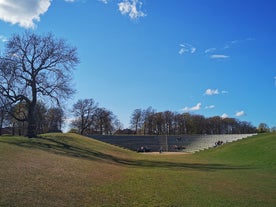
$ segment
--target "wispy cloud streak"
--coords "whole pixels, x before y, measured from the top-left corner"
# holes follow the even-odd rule
[[[242,110],[243,111],[236,112],[235,116],[238,117],[244,116],[245,114],[246,113]]]
[[[239,39],[228,41],[225,43],[223,47],[219,47],[217,48],[213,47],[207,48],[204,52],[205,54],[209,56],[209,58],[214,59],[219,59],[221,60],[226,59],[230,57],[229,55],[225,54],[227,50],[235,46],[245,42],[255,40],[252,38],[247,38],[245,39]]]
[[[218,89],[207,89],[204,94],[204,95],[213,96],[211,95],[216,95],[220,94]]]
[[[209,48],[205,50],[204,53],[206,54],[215,52],[217,49],[215,48]]]
[[[108,4],[109,0],[97,0],[105,4]]]
[[[187,107],[187,106],[182,109],[182,111],[187,111],[185,112],[193,111],[197,111],[201,109],[201,107],[202,103],[200,103],[196,104],[196,105],[191,107]]]
[[[215,107],[215,105],[208,105],[210,106],[206,106],[205,109],[214,109]]]
[[[236,45],[249,41],[253,41],[255,39],[253,38],[247,38],[245,39],[239,39],[228,41],[226,42],[224,47],[223,48],[224,50],[225,48],[225,50],[230,48]]]
[[[186,43],[182,43],[178,45],[180,46],[180,48],[178,53],[181,55],[185,54],[186,53],[194,54],[196,51],[196,47],[193,46],[193,45]]]
[[[214,54],[209,57],[212,59],[226,59],[230,57],[228,55],[220,54]]]
[[[213,95],[226,94],[229,92],[225,90],[220,91],[219,89],[209,89],[211,88],[207,89],[206,90],[204,93],[204,95],[211,96]]]

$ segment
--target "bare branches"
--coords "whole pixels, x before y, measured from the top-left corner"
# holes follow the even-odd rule
[[[59,102],[60,100],[69,98],[74,92],[71,85],[72,73],[79,61],[76,48],[72,47],[63,39],[57,39],[51,34],[43,36],[37,35],[33,33],[26,32],[23,36],[18,35],[14,35],[8,42],[5,55],[0,58],[0,94],[8,99],[13,103],[16,103],[24,100],[27,104],[29,108],[28,121],[34,122],[30,116],[33,116],[33,112],[29,111],[34,110],[38,98],[46,98]]]

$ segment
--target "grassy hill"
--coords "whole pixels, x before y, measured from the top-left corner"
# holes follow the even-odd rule
[[[194,154],[178,154],[174,155],[158,154],[139,154],[74,134],[46,134],[40,138],[32,139],[21,137],[13,137],[5,136],[0,138],[0,206],[117,206],[158,206],[163,207],[200,206],[276,206],[276,134],[265,134],[246,139]]]

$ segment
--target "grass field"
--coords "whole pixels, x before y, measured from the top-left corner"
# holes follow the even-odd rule
[[[74,134],[47,134],[39,138],[32,139],[21,137],[0,136],[0,206],[20,206],[24,207],[41,206],[116,206],[120,207],[127,206],[181,207],[190,206],[249,206],[276,206],[276,134],[263,134],[208,150],[193,154],[177,154],[173,155],[159,154],[139,154]]]

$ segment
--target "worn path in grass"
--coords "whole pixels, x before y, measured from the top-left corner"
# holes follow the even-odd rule
[[[275,194],[276,184],[276,171],[275,156],[276,138],[275,134],[270,134],[254,137],[225,145],[218,148],[193,154],[160,155],[156,154],[140,154],[119,148],[80,136],[71,134],[47,134],[38,139],[31,139],[19,137],[0,137],[0,206],[165,206],[276,206]]]

